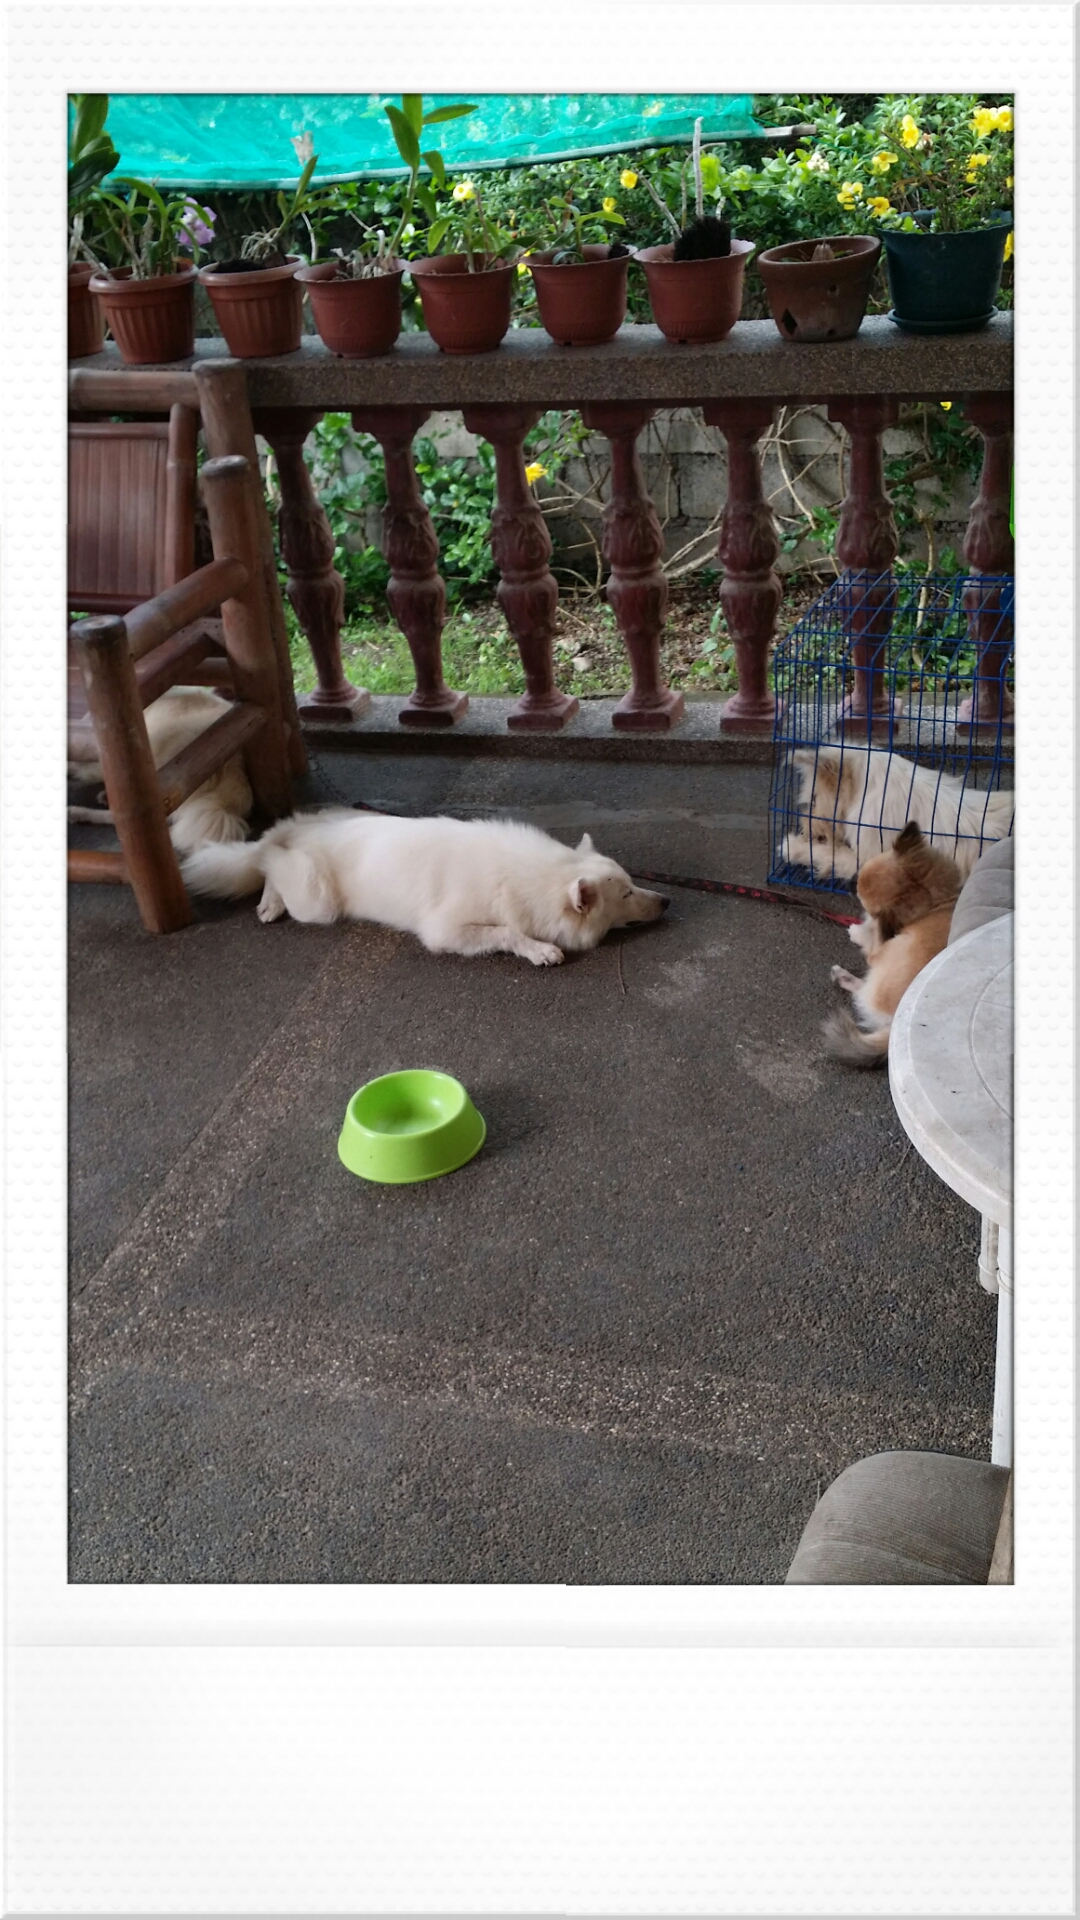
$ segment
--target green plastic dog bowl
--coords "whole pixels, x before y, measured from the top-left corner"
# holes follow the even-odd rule
[[[430,1179],[457,1170],[475,1156],[486,1137],[486,1125],[461,1083],[441,1071],[409,1070],[384,1075],[366,1084],[350,1099],[338,1144],[339,1157],[348,1169],[363,1179],[390,1184],[404,1184]]]

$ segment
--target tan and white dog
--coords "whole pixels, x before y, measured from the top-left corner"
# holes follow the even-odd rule
[[[245,839],[254,798],[240,756],[236,755],[202,784],[168,816],[170,837],[178,855],[188,854],[207,842],[226,843]],[[160,767],[201,735],[227,711],[229,703],[207,688],[172,687],[146,708],[144,716],[155,767]],[[86,757],[72,757],[69,743],[68,778],[88,782],[102,781],[103,776],[90,729],[86,729]],[[68,820],[74,823],[112,824],[112,815],[105,807],[68,807]]]
[[[799,783],[798,806],[806,829],[785,836],[782,857],[791,864],[812,867],[815,873],[849,882],[871,858],[888,849],[909,821],[916,822],[932,845],[951,856],[965,879],[987,843],[1006,837],[1013,827],[1014,797],[1012,790],[986,791],[967,787],[961,777],[918,765],[897,754],[881,749],[832,744],[797,749],[792,756]]]
[[[835,964],[830,978],[851,995],[858,1019],[845,1009],[825,1022],[826,1051],[852,1065],[873,1066],[884,1064],[892,1020],[904,992],[923,967],[947,945],[953,912],[962,882],[956,861],[928,844],[914,820],[898,833],[888,851],[867,861],[858,878],[857,892],[866,917],[848,932],[867,960],[867,975],[861,979]]]
[[[593,948],[611,928],[658,919],[669,903],[663,895],[636,887],[622,868],[596,851],[587,833],[573,850],[530,825],[501,820],[461,821],[446,817],[407,818],[329,808],[279,822],[255,842],[231,846],[203,846],[182,864],[185,883],[197,894],[236,898],[262,889],[257,917],[268,923],[286,914],[303,923],[329,924],[343,918],[368,921],[416,935],[428,950],[468,956],[509,951],[539,966],[561,963],[566,952]]]

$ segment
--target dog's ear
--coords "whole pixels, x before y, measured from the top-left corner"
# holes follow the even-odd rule
[[[579,876],[572,881],[569,888],[569,897],[572,908],[579,914],[585,914],[595,905],[599,896],[599,889],[596,883]]]
[[[591,837],[588,832],[585,832],[577,846],[576,851],[583,853],[590,853],[595,850]]]
[[[902,857],[921,849],[924,845],[923,837],[918,823],[913,820],[909,820],[897,836],[893,844],[893,852],[897,855]]]

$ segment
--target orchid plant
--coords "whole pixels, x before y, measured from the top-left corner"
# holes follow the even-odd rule
[[[673,258],[677,260],[724,256],[730,252],[731,224],[723,215],[723,171],[717,155],[702,152],[702,121],[699,117],[695,123],[691,155],[679,169],[667,169],[660,177],[666,192],[661,193],[653,181],[639,168],[638,177],[674,236]],[[694,189],[694,216],[688,219],[688,186],[692,178]],[[706,194],[713,199],[713,211],[706,212]],[[671,200],[678,196],[679,215],[672,210]]]
[[[451,251],[464,253],[469,272],[480,271],[517,256],[519,249],[516,235],[501,227],[486,213],[479,188],[472,180],[462,179],[454,185],[451,195],[451,206],[438,214],[429,227],[427,239],[429,254],[434,256],[448,236],[453,243]]]
[[[625,220],[617,210],[617,202],[613,196],[604,196],[599,212],[583,212],[575,204],[570,194],[545,204],[556,234],[551,264],[579,264],[585,261],[585,247],[611,240],[606,228],[625,226]],[[625,248],[616,244],[616,251],[626,252]]]
[[[400,107],[387,103],[384,108],[399,153],[408,171],[400,214],[392,233],[369,227],[351,207],[346,193],[338,195],[346,210],[364,229],[364,238],[352,249],[333,248],[339,262],[337,275],[342,278],[366,278],[392,271],[402,245],[415,232],[412,221],[413,207],[418,203],[430,221],[436,220],[438,211],[437,193],[446,188],[446,170],[442,153],[436,148],[421,150],[420,140],[423,129],[458,119],[476,111],[476,103],[458,103],[423,112],[423,95],[402,95]],[[423,168],[431,174],[431,183],[419,179]]]
[[[94,205],[101,231],[92,245],[81,232],[77,251],[100,273],[112,277],[124,269],[136,280],[169,275],[177,270],[178,257],[188,252],[197,265],[202,245],[213,239],[214,212],[194,202],[189,195],[165,198],[152,183],[131,178],[117,179],[108,190],[96,190]]]
[[[120,156],[105,128],[109,102],[109,95],[77,94],[71,96],[74,117],[69,136],[68,164],[69,268],[84,254],[84,243],[96,239],[103,250],[104,241],[99,216],[99,194],[104,180],[119,164]]]
[[[256,231],[245,236],[240,248],[240,262],[255,268],[285,264],[286,237],[296,221],[303,218],[311,234],[310,215],[327,204],[327,193],[311,190],[311,181],[318,162],[310,132],[306,130],[290,140],[302,168],[297,185],[290,196],[280,190],[276,197],[281,219],[275,228]]]

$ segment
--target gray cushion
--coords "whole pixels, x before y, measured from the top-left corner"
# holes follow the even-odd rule
[[[1011,836],[989,846],[976,863],[962,889],[953,916],[949,937],[949,943],[1014,909],[1014,841]]]
[[[986,1584],[1009,1479],[1008,1469],[985,1462],[926,1452],[888,1452],[861,1460],[845,1470],[822,1495],[806,1527],[787,1576],[787,1584]]]

